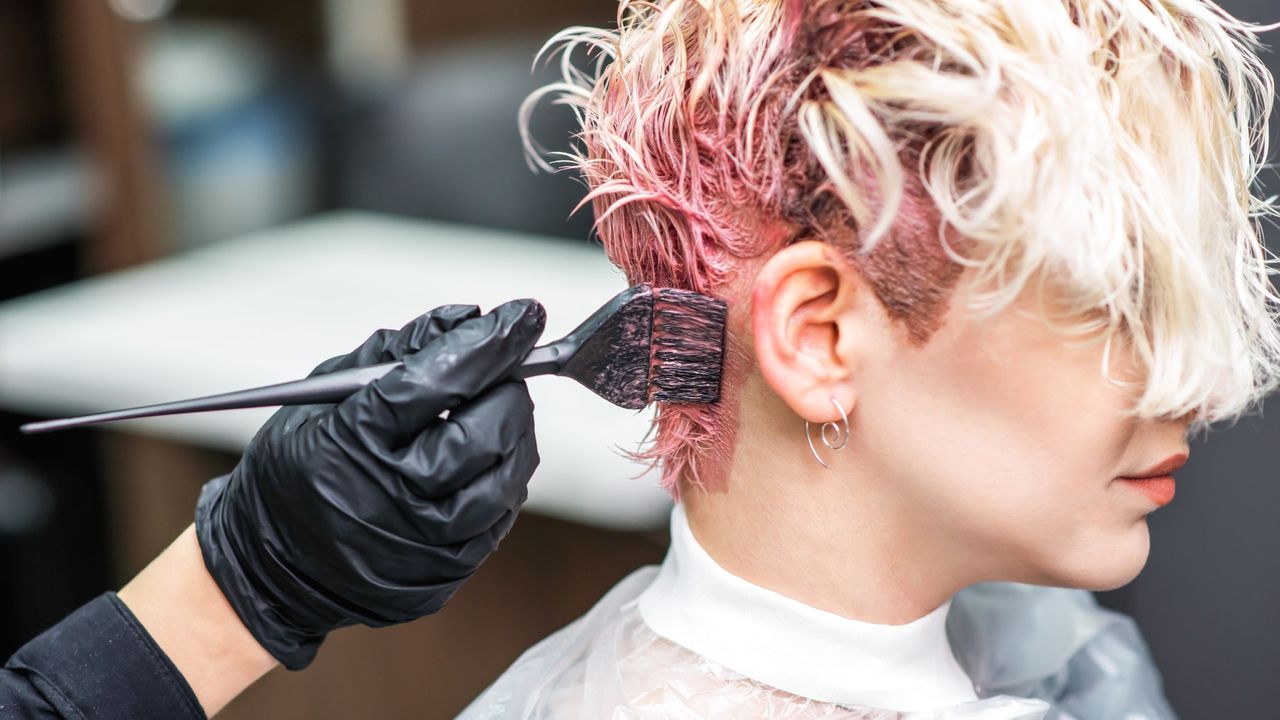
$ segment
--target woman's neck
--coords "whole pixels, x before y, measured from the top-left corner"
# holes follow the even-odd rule
[[[685,484],[681,496],[694,537],[717,563],[736,576],[811,606],[844,617],[879,624],[905,624],[927,615],[976,578],[965,569],[975,565],[936,528],[922,527],[910,502],[892,492],[894,483],[879,481],[849,464],[858,456],[854,442],[830,460],[834,470],[825,470],[806,452],[795,458],[794,447],[742,435],[722,490],[708,492]]]

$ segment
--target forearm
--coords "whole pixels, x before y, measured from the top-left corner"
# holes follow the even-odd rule
[[[206,713],[212,717],[232,699],[277,664],[246,629],[206,569],[194,530],[191,525],[165,550],[119,592],[119,596],[188,682]]]

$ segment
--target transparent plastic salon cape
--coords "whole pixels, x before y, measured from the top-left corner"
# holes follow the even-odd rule
[[[678,506],[672,515],[672,547],[662,565],[641,568],[619,582],[587,614],[530,648],[459,716],[463,720],[675,720],[746,718],[764,720],[1080,719],[1154,720],[1175,717],[1163,697],[1160,678],[1131,619],[1099,607],[1087,592],[999,583],[969,587],[931,615],[905,626],[876,625],[845,619],[801,604],[736,577],[721,568],[697,545]]]

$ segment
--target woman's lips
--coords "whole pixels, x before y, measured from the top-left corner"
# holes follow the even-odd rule
[[[1145,495],[1158,506],[1163,507],[1173,500],[1175,493],[1175,478],[1171,475],[1160,475],[1160,476],[1137,478],[1116,478],[1122,482]]]
[[[1188,459],[1188,453],[1184,451],[1172,455],[1148,470],[1136,476],[1124,476],[1115,478],[1144,494],[1158,506],[1163,507],[1173,500],[1175,493],[1175,481],[1172,473],[1182,467]]]

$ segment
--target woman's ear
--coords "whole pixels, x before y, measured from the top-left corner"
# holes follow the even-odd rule
[[[868,287],[850,263],[829,247],[819,241],[803,241],[785,247],[770,258],[757,273],[752,292],[752,328],[757,363],[767,384],[796,414],[812,423],[839,420],[839,412],[830,399],[834,397],[846,411],[851,411],[857,399],[854,383],[860,347],[867,339],[864,331],[869,320]]]

